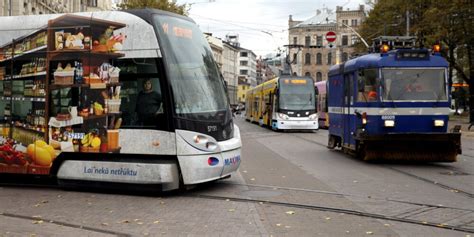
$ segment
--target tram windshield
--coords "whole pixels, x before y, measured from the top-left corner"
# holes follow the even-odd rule
[[[303,78],[293,78],[291,79],[281,79],[280,83],[279,96],[279,105],[280,109],[289,110],[315,110],[315,91],[313,83],[311,79]]]
[[[425,100],[438,101],[447,100],[445,70],[440,68],[436,69],[431,69],[427,68],[423,69],[406,69],[397,68],[395,69],[382,69],[383,83],[384,92],[383,93],[383,99],[391,101],[402,101]]]
[[[161,49],[165,58],[164,60],[166,65],[174,99],[175,111],[177,116],[189,119],[214,119],[218,112],[225,111],[229,107],[223,84],[216,64],[213,58],[212,53],[202,33],[195,24],[187,20],[176,17],[163,15],[156,15],[154,19],[156,27],[159,33]]]

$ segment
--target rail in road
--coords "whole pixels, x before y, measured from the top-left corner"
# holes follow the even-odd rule
[[[474,198],[474,194],[467,191],[462,190],[442,183],[438,181],[428,179],[412,173],[395,168],[389,165],[384,165],[383,167],[399,173],[412,178],[423,181],[430,184],[437,186],[455,193],[466,196],[470,198]],[[288,135],[299,138],[312,143],[322,146],[326,147],[326,144],[321,144],[323,143],[319,142],[303,137],[299,136],[296,134],[286,134]],[[453,172],[449,168],[445,168],[449,172]],[[464,174],[467,175],[472,175],[470,174]]]
[[[224,200],[228,199],[242,202],[265,203],[271,205],[275,205],[306,209],[343,213],[378,219],[388,220],[447,229],[462,231],[469,233],[474,233],[474,209],[465,209],[445,206],[429,203],[419,203],[402,200],[361,196],[355,198],[361,199],[374,200],[381,203],[402,203],[406,205],[404,209],[397,209],[395,205],[386,205],[395,207],[391,209],[384,209],[385,213],[380,211],[368,212],[324,205],[315,205],[302,202],[286,202],[273,198],[263,200],[250,197],[240,197],[205,194],[199,194],[194,197]],[[278,136],[291,140],[292,138],[299,139],[315,144],[319,146],[326,147],[327,144],[319,139],[312,138],[313,134],[308,135],[307,133],[272,132],[264,129],[257,129],[243,132],[243,136],[248,139],[257,139]],[[456,188],[438,181],[434,180],[397,168],[396,165],[384,164],[379,166],[388,169],[409,178],[418,180],[443,189],[460,196],[471,199],[474,198],[474,194],[470,192]],[[304,192],[317,193],[324,195],[347,197],[354,197],[357,195],[342,193],[330,192],[319,190],[297,189],[289,187],[283,187],[252,184],[254,185],[246,185],[250,188],[262,190],[277,190],[281,192]],[[446,173],[457,175],[458,171],[453,167],[446,165],[443,169]],[[464,157],[474,157],[468,154],[463,154]],[[314,136],[321,136],[318,131]],[[473,175],[471,174],[463,173],[459,175]],[[230,185],[242,185],[240,184],[227,184]]]
[[[358,196],[358,198],[365,198],[380,202],[395,202],[404,204],[406,208],[394,210],[384,211],[391,214],[374,213],[344,208],[322,205],[317,205],[293,202],[278,201],[278,198],[268,198],[264,199],[251,197],[246,197],[227,195],[217,195],[210,193],[197,191],[197,193],[185,195],[191,198],[200,198],[217,200],[253,203],[263,205],[274,205],[301,209],[339,213],[370,218],[400,222],[452,230],[461,231],[468,233],[474,233],[474,210],[451,207],[425,203],[419,203],[401,200],[380,198],[374,197]],[[356,195],[318,190],[304,189],[265,185],[260,185],[242,184],[225,182],[220,185],[246,186],[251,189],[263,191],[262,190],[283,192],[282,195],[292,195],[288,193],[304,192],[315,193],[331,196],[347,197]],[[439,221],[441,216],[443,221]]]

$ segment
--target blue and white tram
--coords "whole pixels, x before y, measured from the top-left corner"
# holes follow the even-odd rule
[[[328,98],[329,116],[330,120],[328,148],[342,147],[345,152],[355,154],[364,160],[396,160],[419,161],[452,162],[456,161],[456,156],[461,153],[460,138],[460,132],[448,132],[448,117],[450,105],[449,87],[447,77],[448,62],[437,53],[432,53],[426,49],[396,49],[388,51],[387,46],[383,46],[385,51],[370,54],[351,59],[345,63],[333,66],[329,73]]]

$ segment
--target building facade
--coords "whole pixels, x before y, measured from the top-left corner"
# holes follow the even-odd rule
[[[239,48],[226,41],[222,41],[221,39],[214,37],[209,33],[205,33],[205,36],[209,44],[213,54],[214,59],[216,62],[226,82],[229,99],[231,105],[236,105],[238,102],[237,96],[238,90],[238,83],[237,79],[238,75],[238,64]]]
[[[222,58],[223,54],[223,43],[221,39],[214,37],[213,37],[211,33],[204,33],[204,35],[207,40],[212,51],[213,56],[220,69],[222,68],[223,62]]]
[[[293,20],[291,14],[289,17],[289,60],[291,63],[291,71],[293,75],[304,76],[310,76],[315,81],[327,80],[329,69],[332,65],[341,63],[347,61],[352,55],[354,51],[354,46],[359,40],[356,34],[358,28],[365,19],[364,5],[360,5],[358,10],[345,10],[341,7],[337,7],[335,14],[331,9],[318,10],[315,16],[305,21],[297,21]],[[334,42],[329,42],[326,38],[327,32],[335,32],[336,38]]]
[[[65,13],[78,12],[91,11],[112,10],[112,0],[0,0],[0,16],[33,15],[46,14]]]
[[[223,42],[223,65],[221,69],[224,78],[227,83],[227,89],[231,105],[234,105],[238,104],[238,63],[237,59],[239,55],[239,49],[228,42]]]
[[[240,48],[239,51],[239,78],[245,78],[245,80],[249,83],[251,87],[255,87],[257,84],[257,66],[256,68],[257,63],[256,56],[254,52],[250,50],[242,48]]]
[[[250,91],[251,85],[247,82],[246,77],[240,76],[238,78],[238,102],[242,104],[245,104],[246,94],[249,89]]]

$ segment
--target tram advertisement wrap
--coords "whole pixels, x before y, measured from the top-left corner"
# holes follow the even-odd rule
[[[112,60],[125,56],[121,51],[127,37],[121,29],[129,27],[122,23],[70,14],[66,14],[44,22],[45,26],[32,33],[21,36],[21,41],[14,40],[19,37],[13,30],[2,33],[10,37],[9,43],[0,47],[0,79],[3,84],[1,101],[2,115],[0,142],[0,173],[49,175],[54,161],[62,152],[77,153],[135,153],[139,151],[152,154],[176,155],[175,140],[174,133],[155,130],[121,129],[123,116],[121,104],[125,90],[119,76],[120,68],[112,66]],[[109,167],[108,172],[111,179],[126,176],[140,177],[139,173],[145,173],[132,167]],[[94,167],[83,166],[84,174],[93,175],[104,175],[105,171],[98,164]],[[72,24],[82,27],[71,27]]]

